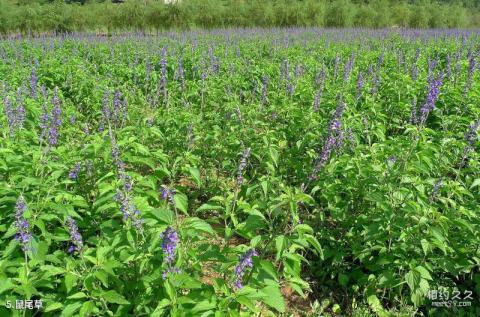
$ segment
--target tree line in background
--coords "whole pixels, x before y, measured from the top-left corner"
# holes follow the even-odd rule
[[[173,28],[187,29],[196,28],[241,27],[276,27],[299,26],[344,27],[364,27],[373,28],[392,27],[435,28],[480,27],[480,9],[479,0],[454,1],[450,0],[437,1],[419,0],[414,1],[364,0],[300,0],[296,1],[280,0],[183,0],[175,4],[165,4],[163,0],[90,1],[86,0],[74,1],[22,0],[16,1],[0,0],[0,33],[23,32],[21,33],[57,31],[89,31],[106,32],[139,30],[152,31]]]

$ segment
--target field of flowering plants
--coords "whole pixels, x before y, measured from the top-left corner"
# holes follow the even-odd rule
[[[347,30],[307,29],[241,29],[163,33],[153,36],[134,34],[111,36],[73,34],[28,38],[2,38],[0,44],[0,316],[480,316],[480,139],[480,32],[457,30]]]

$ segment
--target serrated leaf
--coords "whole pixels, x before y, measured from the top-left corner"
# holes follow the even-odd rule
[[[178,210],[182,211],[184,214],[188,215],[188,199],[186,195],[182,193],[176,193],[174,196],[174,200],[175,206]]]
[[[276,309],[277,311],[281,313],[285,312],[285,302],[283,297],[278,286],[274,285],[270,285],[262,289],[262,291],[265,295],[263,302],[272,308]]]
[[[127,305],[131,303],[128,301],[121,295],[114,290],[110,290],[102,294],[102,298],[104,298],[107,302],[112,303],[123,305]]]

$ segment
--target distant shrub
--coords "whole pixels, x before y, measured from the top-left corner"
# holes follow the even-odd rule
[[[441,3],[424,1],[418,2],[383,0],[362,1],[352,0],[298,0],[294,1],[278,0],[222,0],[184,0],[180,2],[168,4],[157,0],[148,0],[142,1],[126,0],[121,2],[107,1],[39,1],[18,1],[0,0],[0,30],[2,34],[16,32],[26,33],[30,32],[67,31],[106,31],[110,32],[140,30],[150,31],[174,28],[187,29],[196,27],[203,28],[240,27],[279,27],[302,26],[339,27],[360,27],[379,28],[396,26],[401,27],[426,28],[475,27],[480,25],[480,11],[474,7],[467,8],[459,4]]]

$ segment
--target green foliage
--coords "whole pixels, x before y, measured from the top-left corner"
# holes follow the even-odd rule
[[[418,310],[433,316],[444,314],[479,316],[479,303],[446,311],[432,305],[427,296],[429,290],[447,289],[480,293],[480,232],[480,153],[477,133],[466,133],[480,117],[479,72],[470,66],[478,60],[479,32],[452,30],[416,31],[295,29],[171,32],[158,37],[135,34],[108,37],[89,35],[7,39],[0,42],[0,316],[19,313],[5,308],[2,303],[19,299],[43,299],[43,316],[283,316],[295,313],[294,308],[312,315],[381,316],[407,316]],[[441,78],[442,83],[436,104],[422,124],[412,122],[412,100],[424,108],[432,78]],[[61,115],[58,144],[48,143],[54,132],[41,136],[45,107],[49,109],[60,99]],[[24,197],[28,207],[23,216],[30,225],[31,243],[25,253],[15,236],[19,231],[16,212],[18,197]],[[108,27],[114,30],[128,19],[133,27],[143,27],[150,22],[130,15],[139,4],[125,3],[132,11],[119,11]],[[80,252],[68,253],[72,238],[69,219],[75,219],[84,242]],[[134,215],[127,218],[117,192],[126,193],[144,221],[139,227]],[[334,131],[342,136],[321,167],[312,173]],[[173,228],[179,236],[172,260],[167,257],[165,229]],[[241,257],[253,248],[257,252],[238,281],[236,273]],[[72,23],[56,10],[49,12],[57,26]],[[362,12],[365,21],[376,15],[387,2],[377,1],[378,10]],[[308,14],[293,17],[285,10],[282,22],[309,18]],[[9,120],[21,105],[24,109],[25,119]],[[344,102],[345,108],[337,125],[331,118]],[[341,14],[352,25],[360,23],[350,11]],[[194,11],[177,11],[178,15],[196,16]],[[82,164],[75,178],[71,176],[76,163]],[[375,27],[386,22],[376,16]],[[213,3],[203,2],[205,13]],[[331,8],[324,7],[326,20]],[[323,93],[314,107],[319,90]]]

